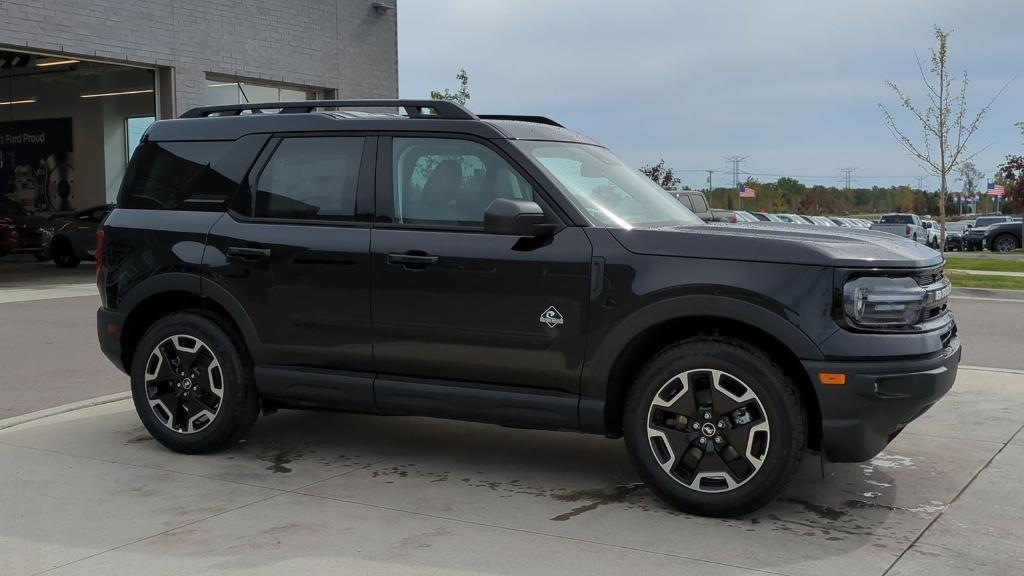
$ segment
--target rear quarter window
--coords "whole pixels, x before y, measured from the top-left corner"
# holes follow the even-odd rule
[[[885,224],[913,224],[913,217],[909,215],[883,215],[878,223]]]
[[[133,156],[119,199],[119,204],[122,208],[198,211],[218,211],[223,209],[233,189],[220,177],[210,169],[210,165],[225,152],[232,142],[225,141],[179,142],[150,142],[142,143]]]

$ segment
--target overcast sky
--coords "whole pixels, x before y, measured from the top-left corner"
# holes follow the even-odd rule
[[[662,159],[678,170],[716,169],[715,185],[731,183],[724,155],[749,155],[742,168],[763,180],[775,180],[774,175],[792,175],[808,183],[837,184],[841,167],[856,167],[857,185],[917,184],[915,176],[924,173],[883,126],[877,103],[899,106],[883,81],[897,81],[915,98],[925,96],[914,58],[915,48],[926,60],[934,24],[955,29],[951,42],[951,69],[970,73],[969,105],[980,108],[1012,77],[1020,76],[997,101],[972,142],[972,151],[988,146],[977,158],[978,167],[989,177],[1007,153],[1024,153],[1024,138],[1013,124],[1024,119],[1024,38],[1019,31],[1024,12],[1023,0],[862,0],[846,2],[816,0],[728,1],[633,0],[628,2],[585,0],[400,0],[398,11],[401,97],[427,97],[431,89],[454,88],[459,67],[470,73],[471,109],[480,113],[544,114],[601,142],[634,166]],[[698,188],[706,179],[706,173],[683,172],[684,181]],[[921,131],[902,113],[901,122],[916,135]],[[929,178],[925,184],[936,188],[938,179]]]

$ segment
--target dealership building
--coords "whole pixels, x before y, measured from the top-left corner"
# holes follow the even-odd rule
[[[63,212],[83,209],[114,200],[129,158],[147,126],[156,119],[172,118],[193,107],[205,105],[328,98],[396,98],[398,93],[396,0],[124,0],[3,0],[0,4],[0,194],[38,212]]]

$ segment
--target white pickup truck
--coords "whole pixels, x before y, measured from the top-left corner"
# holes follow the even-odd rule
[[[928,239],[928,234],[926,229],[922,225],[921,219],[916,214],[902,213],[884,214],[878,222],[870,226],[871,230],[886,232],[907,238],[922,243],[927,243]]]

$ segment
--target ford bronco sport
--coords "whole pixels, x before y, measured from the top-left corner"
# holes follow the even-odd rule
[[[572,430],[623,438],[641,477],[654,492],[684,511],[708,515],[738,515],[765,505],[787,484],[808,448],[838,463],[869,460],[952,387],[961,353],[940,254],[908,239],[865,231],[779,225],[706,226],[679,202],[596,143],[542,116],[478,116],[448,101],[323,101],[207,107],[151,125],[131,161],[116,205],[97,236],[98,334],[102,350],[129,378],[138,415],[151,434],[171,450],[201,454],[230,446],[245,435],[260,414],[283,408],[313,408],[464,419],[518,427]]]

